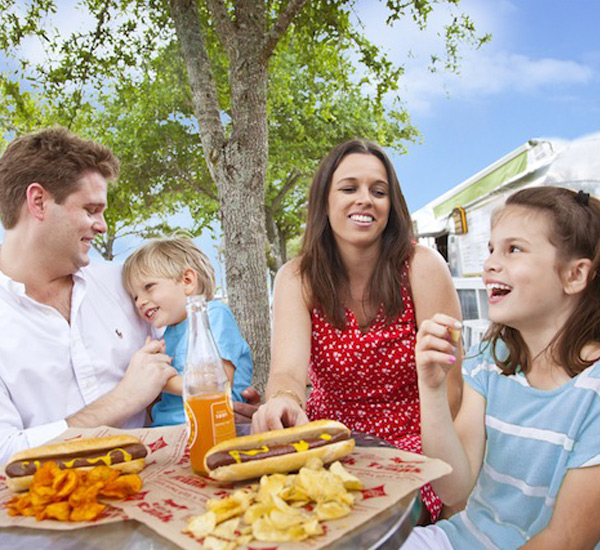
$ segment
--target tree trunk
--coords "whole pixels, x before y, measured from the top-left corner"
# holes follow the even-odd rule
[[[209,5],[220,37],[226,48],[230,61],[231,114],[232,130],[230,137],[226,136],[221,119],[215,83],[206,49],[205,40],[195,0],[170,0],[171,12],[175,25],[182,53],[186,62],[194,110],[200,127],[200,137],[208,167],[217,186],[225,248],[226,280],[230,306],[252,350],[254,363],[253,385],[261,392],[266,384],[269,369],[270,315],[268,298],[264,203],[264,185],[267,167],[267,70],[268,58],[265,54],[265,6],[262,0],[240,1],[236,6],[235,24],[229,17],[223,4],[218,0],[209,1]]]

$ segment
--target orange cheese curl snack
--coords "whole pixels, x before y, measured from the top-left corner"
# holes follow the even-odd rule
[[[107,466],[95,466],[91,470],[71,469],[61,469],[54,461],[44,462],[33,476],[33,482],[27,493],[13,497],[7,505],[9,515],[35,516],[37,520],[52,519],[60,521],[90,521],[96,519],[108,506],[99,502],[97,497],[123,498],[135,494],[141,490],[143,480],[136,474],[127,474],[121,475],[120,471]]]

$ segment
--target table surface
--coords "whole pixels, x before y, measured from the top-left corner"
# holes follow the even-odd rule
[[[0,549],[23,550],[95,550],[121,548],[132,550],[176,550],[180,547],[157,533],[145,525],[133,520],[120,523],[113,523],[70,531],[36,530],[18,527],[0,529]],[[422,504],[416,490],[376,516],[326,547],[329,550],[357,549],[366,550],[397,550],[406,539],[419,518]],[[391,446],[385,442],[377,438],[363,434],[353,433],[357,446],[366,447]]]

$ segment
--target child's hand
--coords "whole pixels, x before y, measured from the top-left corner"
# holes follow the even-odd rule
[[[432,389],[436,389],[443,385],[447,374],[456,361],[456,357],[462,324],[457,320],[449,316],[438,313],[433,318],[423,322],[417,334],[416,355],[416,361],[419,380],[419,385],[428,387]]]
[[[145,341],[144,348],[149,344],[152,342],[157,342],[160,344],[159,348],[159,352],[161,353],[165,353],[166,351],[166,345],[164,339],[158,340],[153,340],[151,336],[147,336]]]

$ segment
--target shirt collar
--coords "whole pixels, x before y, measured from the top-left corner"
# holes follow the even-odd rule
[[[19,296],[25,296],[25,287],[24,283],[18,282],[13,280],[0,270],[0,286],[10,293]]]
[[[19,296],[26,296],[26,288],[24,283],[17,281],[13,280],[0,269],[0,287],[3,288],[10,293]],[[73,279],[74,283],[80,282],[79,284],[83,283],[85,286],[85,275],[82,267],[73,274]]]

